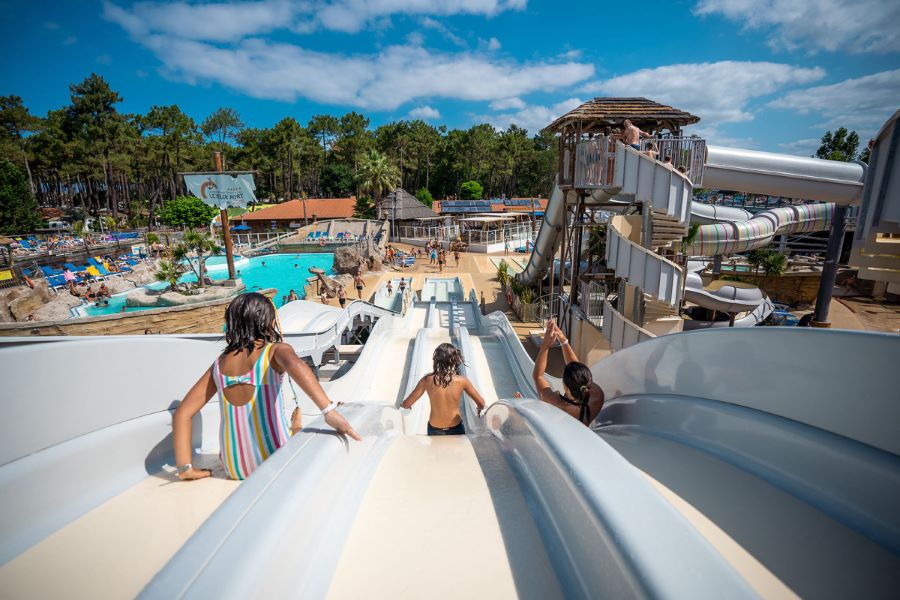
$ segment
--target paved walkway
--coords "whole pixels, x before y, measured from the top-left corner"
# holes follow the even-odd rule
[[[830,318],[834,327],[838,327],[835,315],[841,313],[850,313],[854,322],[860,323],[858,329],[894,333],[900,333],[900,304],[893,304],[866,297],[854,297],[850,298],[833,299]],[[838,306],[838,313],[834,312]]]

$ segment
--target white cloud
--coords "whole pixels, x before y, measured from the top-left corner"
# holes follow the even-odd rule
[[[425,106],[416,107],[409,112],[409,116],[416,119],[429,120],[440,119],[440,112],[436,109],[430,106],[425,105]]]
[[[525,8],[526,0],[445,0],[439,3],[428,0],[336,0],[326,3],[303,0],[250,0],[196,4],[183,1],[167,2],[138,2],[127,10],[108,0],[104,0],[104,17],[119,24],[135,36],[154,34],[169,35],[185,39],[212,41],[233,41],[246,37],[281,29],[291,29],[298,32],[309,32],[321,29],[353,33],[393,15],[434,16],[447,16],[465,14],[490,17],[509,10],[519,10]]]
[[[721,61],[713,63],[676,64],[638,71],[606,80],[593,82],[583,86],[582,91],[591,93],[598,92],[614,96],[636,97],[642,96],[692,113],[702,118],[705,127],[713,129],[724,123],[745,122],[754,119],[754,114],[749,105],[752,100],[772,94],[792,85],[807,84],[821,79],[826,73],[821,68],[804,68],[796,66],[766,62]]]
[[[509,98],[504,98],[492,101],[490,104],[490,109],[495,110],[523,109],[526,105],[524,101],[517,97],[513,97]]]
[[[48,21],[44,23],[44,27],[49,30],[57,30],[61,27],[60,26],[57,22],[49,21]]]
[[[491,51],[495,51],[501,49],[501,44],[496,37],[491,37],[487,43],[487,49]]]
[[[555,119],[583,103],[582,99],[570,98],[549,106],[539,105],[525,105],[519,110],[513,113],[508,113],[493,115],[483,115],[476,117],[477,121],[490,123],[499,129],[505,129],[511,124],[515,124],[526,129],[531,133],[536,133],[551,123]]]
[[[136,38],[152,34],[164,34],[180,38],[216,41],[229,41],[290,26],[298,16],[299,5],[287,0],[275,0],[189,4],[185,2],[138,2],[129,10],[104,0],[103,17],[120,25]]]
[[[303,97],[322,103],[346,105],[379,110],[390,110],[415,99],[437,97],[487,101],[541,90],[556,89],[571,86],[594,75],[593,65],[572,62],[523,64],[467,52],[453,54],[432,52],[422,47],[397,45],[384,48],[376,54],[350,55],[315,52],[295,45],[274,43],[258,39],[248,39],[228,47],[162,36],[146,36],[138,40],[154,52],[164,65],[163,72],[167,77],[192,83],[218,83],[254,97],[290,101]]]
[[[792,91],[769,103],[770,107],[795,111],[804,114],[812,112],[822,115],[826,120],[815,126],[823,128],[846,127],[850,129],[857,129],[862,137],[869,136],[874,133],[900,105],[900,69],[845,80],[836,84],[816,86],[805,89]]]
[[[821,143],[821,140],[816,138],[807,138],[785,143],[779,143],[779,147],[783,149],[790,154],[809,157],[815,153]]]
[[[773,29],[768,39],[770,46],[790,50],[802,48],[815,52],[819,50],[836,51],[845,49],[855,53],[870,52],[894,52],[900,50],[900,3],[895,0],[855,0],[851,2],[844,0],[700,0],[693,12],[699,15],[720,14],[730,20],[742,22],[748,30]]]
[[[67,36],[62,42],[63,45],[72,45],[76,43],[77,43],[77,37],[75,36]]]
[[[103,54],[96,57],[96,62],[100,64],[107,65],[111,63],[112,59],[110,55],[106,54]]]
[[[466,41],[454,33],[441,22],[429,17],[424,17],[420,20],[420,24],[425,28],[435,30],[452,43],[461,47],[467,47]]]

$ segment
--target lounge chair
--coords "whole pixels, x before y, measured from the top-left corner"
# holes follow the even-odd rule
[[[63,271],[56,269],[54,269],[48,266],[44,265],[39,267],[46,277],[54,276],[63,274]]]
[[[88,262],[92,267],[98,271],[101,276],[105,277],[109,277],[117,274],[110,271],[105,264],[99,261],[95,258],[88,258]]]
[[[50,286],[55,289],[67,287],[68,284],[65,279],[63,275],[50,275],[46,277],[46,278]]]

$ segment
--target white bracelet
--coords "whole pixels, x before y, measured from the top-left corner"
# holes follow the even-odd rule
[[[566,341],[561,342],[561,345],[569,345],[569,341],[568,340],[564,340]]]
[[[322,415],[325,415],[332,411],[336,409],[337,407],[333,401],[328,404],[323,410],[322,408]]]

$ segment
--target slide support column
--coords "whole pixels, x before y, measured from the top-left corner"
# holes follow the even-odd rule
[[[826,256],[817,297],[813,322],[814,326],[825,327],[831,327],[828,319],[831,300],[846,227],[846,219],[847,207],[839,204],[835,209],[832,222],[832,227],[828,241]]]

